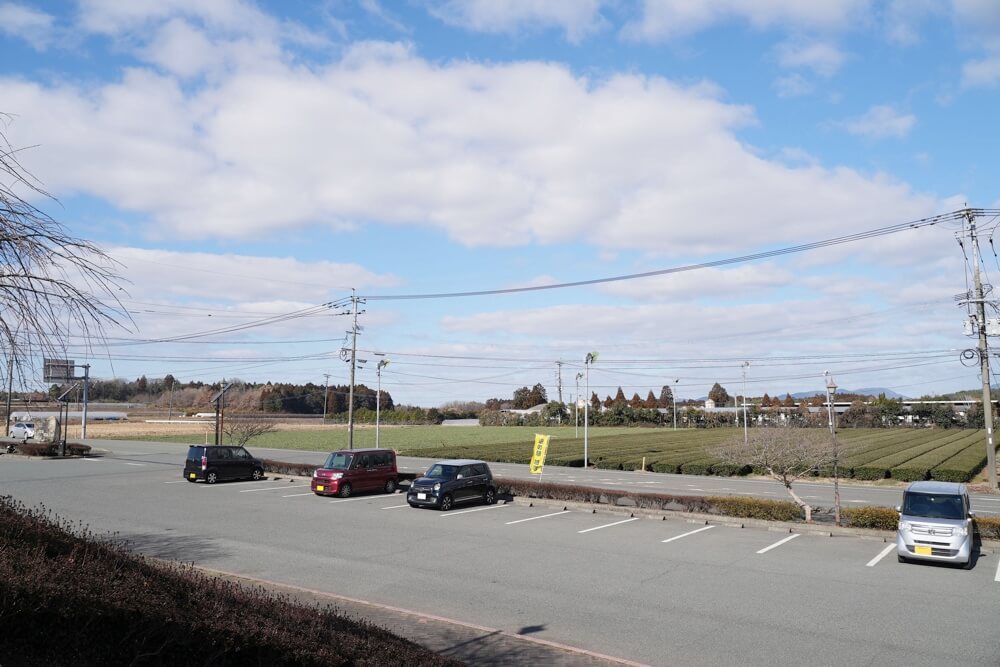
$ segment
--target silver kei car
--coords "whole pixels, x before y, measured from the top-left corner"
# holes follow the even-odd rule
[[[900,512],[896,543],[898,560],[903,563],[912,560],[936,561],[960,564],[969,569],[973,564],[974,518],[966,488],[964,484],[930,481],[912,482],[904,492],[903,504],[895,509]]]

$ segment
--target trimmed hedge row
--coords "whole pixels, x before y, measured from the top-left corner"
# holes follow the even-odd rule
[[[30,456],[59,456],[59,445],[54,443],[22,443],[16,445],[17,452],[23,455]],[[80,443],[67,443],[66,447],[68,455],[81,456],[88,456],[92,449],[91,446]]]
[[[77,664],[84,665],[253,665],[378,666],[388,664],[414,664],[447,667],[459,664],[367,623],[353,621],[331,610],[298,605],[260,589],[205,575],[189,567],[152,562],[129,552],[126,546],[99,539],[40,509],[30,509],[6,496],[0,498],[0,616],[3,620],[0,644],[4,664],[19,665]]]
[[[892,508],[876,506],[865,506],[861,507],[841,507],[842,525],[859,528],[868,528],[886,530],[896,530],[899,519],[899,513]]]
[[[741,496],[679,496],[670,494],[636,493],[631,491],[501,478],[495,478],[494,482],[499,493],[527,497],[632,507],[647,509],[681,511],[778,521],[797,521],[803,519],[803,511],[794,502],[752,498]]]
[[[982,539],[993,539],[1000,540],[1000,518],[986,517],[976,517],[975,523]]]
[[[311,477],[313,473],[319,466],[315,464],[297,463],[286,462],[268,459],[263,460],[265,472],[290,475],[307,476]]]

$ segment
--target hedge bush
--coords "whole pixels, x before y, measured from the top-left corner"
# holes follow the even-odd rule
[[[804,519],[803,509],[793,502],[754,498],[743,496],[729,496],[719,497],[709,497],[714,509],[719,513],[729,516],[777,521],[799,521]]]
[[[18,453],[28,456],[59,456],[59,445],[54,443],[23,443],[16,445]],[[81,456],[88,456],[92,449],[91,446],[80,443],[67,443],[66,447],[68,455]]]
[[[265,472],[290,475],[309,476],[311,477],[313,473],[319,466],[315,464],[285,462],[268,459],[263,460]]]
[[[896,530],[899,519],[899,513],[891,508],[875,506],[864,506],[862,507],[846,507],[841,509],[842,524],[849,527],[878,529],[885,530]]]
[[[976,517],[975,524],[979,532],[982,539],[1000,539],[1000,518],[986,517]]]
[[[0,644],[3,665],[138,665],[257,665],[376,666],[388,664],[413,664],[441,667],[459,665],[370,624],[353,621],[330,610],[298,605],[260,589],[209,576],[182,565],[164,565],[130,553],[124,545],[97,538],[41,509],[29,510],[8,496],[0,498]]]

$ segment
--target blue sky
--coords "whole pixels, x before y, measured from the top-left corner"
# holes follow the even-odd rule
[[[1000,6],[987,0],[800,1],[452,0],[334,0],[311,3],[175,0],[0,2],[0,111],[10,115],[4,131],[30,170],[59,201],[35,201],[77,235],[93,240],[121,263],[133,323],[102,341],[68,338],[65,353],[104,378],[172,375],[185,380],[346,381],[347,367],[338,357],[348,319],[333,312],[177,345],[150,341],[260,320],[347,297],[471,291],[579,281],[695,264],[849,235],[962,208],[1000,206],[994,162],[1000,138],[994,127],[1000,80]],[[397,402],[426,405],[509,396],[517,387],[542,382],[555,398],[557,361],[562,361],[563,399],[569,401],[586,352],[600,351],[590,383],[602,398],[622,386],[628,396],[673,383],[681,397],[704,396],[716,380],[740,394],[745,360],[749,395],[822,389],[825,369],[845,388],[888,387],[911,396],[978,386],[977,372],[960,364],[963,311],[952,298],[965,290],[969,270],[952,223],[760,261],[595,286],[481,297],[367,301],[358,358],[390,358],[382,380]],[[984,240],[984,279],[1000,272],[1000,263]],[[373,385],[375,372],[366,366],[358,380]]]

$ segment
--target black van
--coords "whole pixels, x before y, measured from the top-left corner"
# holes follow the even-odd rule
[[[263,461],[254,457],[242,446],[213,446],[191,446],[188,451],[184,469],[184,478],[191,482],[202,480],[209,484],[213,484],[220,480],[243,479],[261,480],[265,474]]]

